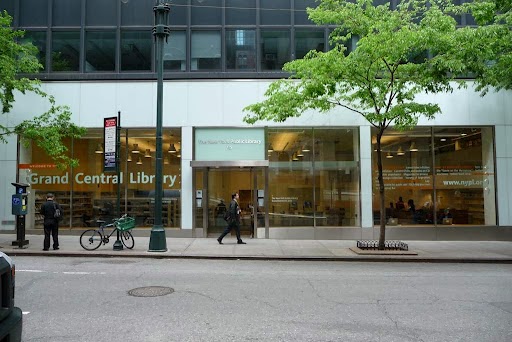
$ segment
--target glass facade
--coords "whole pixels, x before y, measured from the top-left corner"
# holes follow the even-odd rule
[[[453,224],[466,225],[496,225],[496,215],[494,177],[494,147],[493,130],[489,127],[459,128],[418,127],[410,131],[401,132],[389,128],[382,138],[383,172],[385,185],[386,221],[392,225],[449,225]],[[373,162],[374,186],[373,204],[374,212],[374,223],[379,224],[380,217],[377,160],[374,150]],[[375,131],[372,140],[376,143]]]

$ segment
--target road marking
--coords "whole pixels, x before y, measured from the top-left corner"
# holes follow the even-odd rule
[[[36,273],[47,273],[60,274],[75,275],[104,275],[107,273],[105,272],[67,272],[65,271],[61,272],[57,272],[38,270],[19,270],[19,269],[15,271],[17,272],[21,272]]]
[[[22,312],[23,315],[27,315],[31,312]]]

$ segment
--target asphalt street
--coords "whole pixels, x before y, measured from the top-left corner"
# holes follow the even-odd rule
[[[512,265],[486,264],[374,263],[351,262],[164,259],[108,258],[83,258],[16,256],[16,304],[24,313],[23,341],[310,341],[512,341]],[[140,288],[139,295],[160,295],[166,290],[171,293],[152,297],[134,297],[128,291]]]

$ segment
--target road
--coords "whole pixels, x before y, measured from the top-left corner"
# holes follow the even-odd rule
[[[16,303],[24,312],[24,341],[295,341],[512,341],[512,265],[468,264],[317,262],[218,260],[183,260],[110,258],[16,257]],[[158,294],[158,287],[175,290],[167,295],[151,297],[137,297],[127,294],[130,290],[143,287],[146,294]]]

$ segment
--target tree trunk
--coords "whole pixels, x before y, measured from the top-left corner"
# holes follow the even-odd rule
[[[383,172],[381,144],[381,138],[384,132],[384,127],[380,125],[377,135],[377,156],[378,176],[379,184],[380,206],[380,231],[378,249],[383,251],[385,248],[386,210],[385,205],[385,192],[383,176]]]

